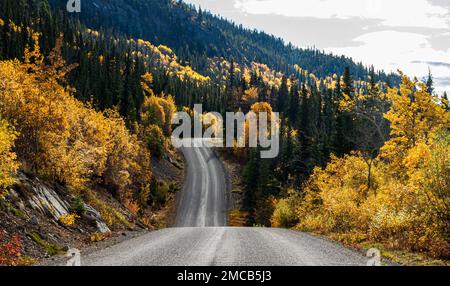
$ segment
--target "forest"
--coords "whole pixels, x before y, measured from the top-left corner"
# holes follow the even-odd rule
[[[386,74],[342,56],[335,56],[313,49],[299,49],[273,36],[248,29],[179,1],[160,0],[142,1],[85,1],[83,13],[71,15],[62,10],[67,1],[49,0],[5,0],[0,3],[0,187],[5,190],[14,180],[12,175],[19,169],[64,184],[79,193],[100,182],[119,197],[131,209],[146,208],[156,196],[149,161],[150,156],[162,157],[168,148],[167,139],[171,133],[171,117],[178,110],[190,111],[194,104],[202,103],[205,111],[272,111],[280,113],[281,151],[276,159],[261,159],[259,149],[245,148],[224,149],[221,153],[242,165],[241,183],[244,199],[242,207],[235,213],[246,226],[284,227],[323,234],[348,244],[379,243],[390,249],[420,252],[435,258],[448,259],[450,255],[450,163],[450,107],[447,95],[434,92],[432,75],[422,81],[403,74]]]

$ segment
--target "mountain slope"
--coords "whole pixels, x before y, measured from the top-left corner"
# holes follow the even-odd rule
[[[369,71],[361,64],[355,63],[349,58],[330,55],[316,50],[295,48],[291,44],[287,45],[280,39],[262,32],[247,29],[206,12],[198,11],[192,6],[179,1],[163,0],[136,0],[132,1],[118,0],[84,0],[81,14],[77,15],[84,24],[95,29],[105,28],[122,33],[134,38],[142,38],[150,41],[155,44],[162,44],[170,46],[182,60],[188,61],[193,68],[201,73],[205,72],[209,66],[205,57],[223,57],[244,64],[249,64],[253,61],[266,64],[271,68],[286,74],[295,73],[294,64],[298,65],[319,77],[323,77],[334,74],[343,74],[345,67],[349,67],[356,79],[365,79]],[[395,83],[399,80],[395,75],[387,75],[381,72],[376,80],[389,81]],[[66,0],[50,0],[51,6],[61,8],[66,5]]]

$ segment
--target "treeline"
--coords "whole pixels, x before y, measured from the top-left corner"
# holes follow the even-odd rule
[[[76,16],[87,26],[98,30],[104,27],[109,27],[115,31],[119,31],[131,37],[146,39],[153,43],[166,45],[172,47],[183,63],[187,63],[202,74],[207,74],[209,67],[207,58],[222,57],[229,61],[234,60],[239,63],[248,65],[254,62],[267,64],[270,68],[287,74],[294,73],[296,63],[319,77],[324,77],[334,74],[342,74],[346,66],[350,67],[356,79],[364,79],[368,73],[368,69],[361,64],[354,63],[351,59],[341,56],[335,56],[313,49],[299,49],[285,42],[281,39],[256,30],[250,30],[208,12],[196,9],[193,5],[187,4],[181,1],[161,0],[149,0],[127,1],[123,0],[99,1],[85,0],[83,4],[82,12]],[[382,72],[376,72],[376,80],[398,84],[399,80],[397,76],[393,74],[387,75]],[[52,6],[64,9],[66,4],[65,0],[49,0]]]
[[[247,112],[254,103],[267,102],[275,112],[279,112],[281,117],[280,128],[280,154],[275,160],[260,160],[258,150],[250,150],[235,152],[242,162],[246,163],[244,181],[247,197],[245,207],[251,214],[249,224],[270,225],[270,196],[280,196],[286,187],[300,188],[309,177],[316,166],[324,167],[329,161],[332,154],[343,156],[353,151],[362,151],[370,158],[378,155],[378,150],[389,136],[389,122],[383,118],[383,113],[390,107],[388,99],[378,96],[387,91],[388,85],[373,80],[373,71],[367,82],[353,80],[350,69],[346,68],[343,75],[319,79],[306,71],[299,70],[296,76],[267,79],[267,74],[254,70],[248,77],[232,63],[229,69],[225,92],[227,99],[224,104],[227,111],[241,110]],[[353,98],[361,105],[360,99],[365,95],[370,98],[363,105],[370,105],[370,114],[356,114],[342,104]]]
[[[449,157],[450,105],[446,94],[440,96],[434,93],[432,75],[423,83],[401,74],[402,84],[395,89],[382,82],[376,82],[372,70],[367,81],[354,80],[350,69],[346,68],[342,75],[319,79],[305,71],[289,77],[270,79],[268,74],[258,70],[246,71],[232,62],[228,66],[224,105],[227,111],[241,110],[246,112],[264,104],[268,105],[267,110],[280,112],[281,152],[276,159],[260,159],[260,149],[226,149],[225,152],[244,163],[242,182],[244,189],[244,205],[241,213],[246,225],[260,225],[280,227],[296,227],[300,229],[329,235],[350,244],[361,243],[381,243],[388,248],[424,252],[432,256],[449,259],[449,214],[450,206]]]
[[[208,78],[202,76],[187,66],[182,66],[177,60],[177,56],[166,46],[154,46],[147,41],[130,39],[106,29],[95,31],[85,28],[78,20],[67,17],[67,13],[61,10],[53,11],[49,6],[47,1],[32,0],[26,1],[19,1],[5,0],[0,3],[0,59],[23,59],[25,47],[33,47],[32,31],[40,33],[39,44],[44,55],[48,55],[55,44],[57,38],[63,35],[62,50],[63,58],[70,64],[75,63],[79,66],[67,75],[68,81],[75,90],[76,97],[85,102],[91,102],[97,110],[103,110],[107,108],[117,107],[121,115],[125,116],[128,124],[139,119],[139,111],[144,101],[141,77],[149,71],[153,76],[154,80],[152,87],[156,94],[164,93],[173,95],[180,105],[190,105],[201,100],[204,95],[209,94],[211,90],[218,90],[215,86],[207,83]],[[23,13],[19,11],[32,11],[29,13]]]

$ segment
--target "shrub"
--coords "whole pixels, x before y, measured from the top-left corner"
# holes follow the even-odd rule
[[[78,215],[82,215],[86,214],[87,210],[83,200],[81,197],[82,196],[76,196],[73,203],[73,207],[75,211],[76,211]]]
[[[279,227],[290,228],[296,225],[299,221],[298,216],[296,212],[296,208],[298,200],[297,196],[292,194],[288,197],[283,199],[278,200],[275,204],[275,209],[271,218],[271,223],[273,227]]]
[[[154,205],[159,206],[163,205],[167,200],[170,189],[169,185],[166,182],[162,181],[153,180],[152,185],[152,191],[151,195],[153,202]]]
[[[149,184],[151,172],[147,148],[137,137],[128,130],[125,123],[116,111],[98,112],[92,106],[83,104],[70,94],[71,89],[60,84],[66,74],[73,67],[66,67],[60,53],[61,43],[59,39],[48,61],[51,65],[45,65],[39,52],[38,35],[33,38],[36,42],[34,52],[26,51],[25,64],[16,60],[0,62],[0,77],[2,81],[0,93],[0,112],[9,122],[14,123],[14,127],[20,135],[15,134],[13,129],[3,121],[0,121],[0,188],[11,183],[10,173],[16,171],[15,154],[11,152],[16,138],[15,150],[23,170],[69,186],[76,193],[86,190],[100,179],[111,189],[118,191],[120,195],[139,189],[141,184]],[[36,58],[35,64],[30,63],[30,57]]]
[[[12,236],[11,239],[7,240],[4,237],[4,231],[0,229],[0,266],[14,266],[19,264],[21,257],[21,243],[22,239],[17,235]]]
[[[60,217],[59,220],[62,224],[68,226],[72,226],[76,221],[76,219],[81,218],[76,214],[65,214]]]
[[[165,148],[165,140],[166,140],[162,131],[160,127],[156,125],[151,125],[145,129],[144,139],[146,142],[148,147],[151,152],[152,155],[158,158],[162,158],[161,157],[164,152]]]

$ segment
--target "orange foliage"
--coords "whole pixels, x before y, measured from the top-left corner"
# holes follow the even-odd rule
[[[21,256],[21,243],[22,239],[17,235],[12,236],[11,240],[4,241],[4,231],[0,229],[0,266],[15,266],[19,264]]]

